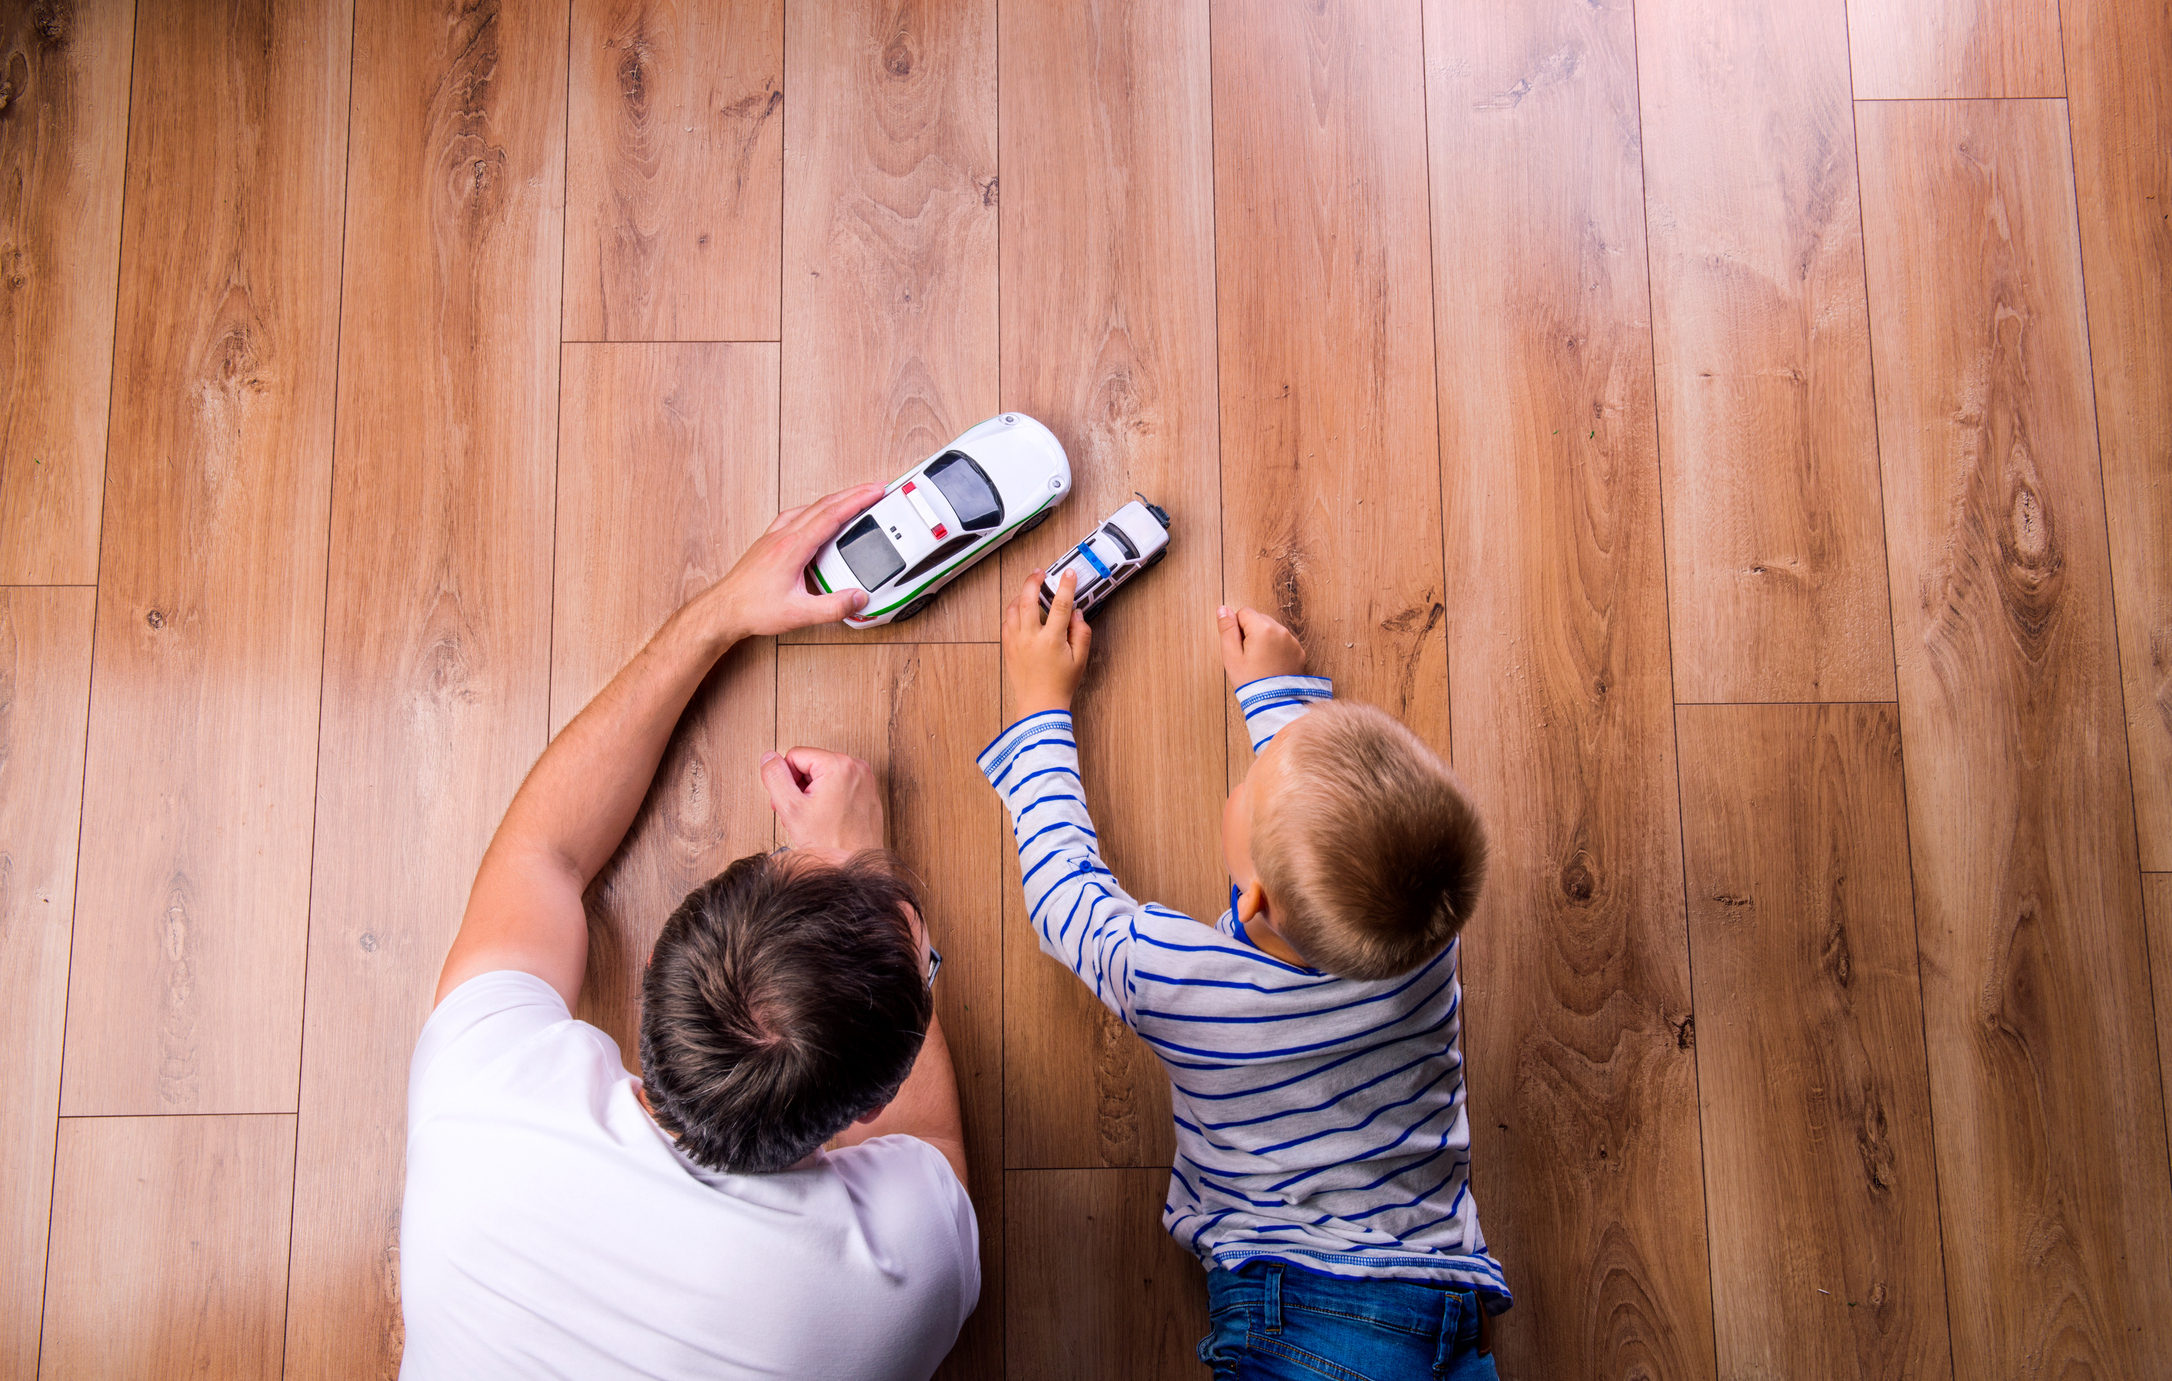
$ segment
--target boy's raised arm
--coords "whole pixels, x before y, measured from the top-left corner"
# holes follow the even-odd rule
[[[1091,631],[1072,605],[1076,577],[1064,575],[1044,623],[1037,598],[1043,573],[1035,570],[1003,616],[1004,665],[1017,694],[1019,717],[979,755],[979,766],[1003,800],[1012,818],[1029,915],[1045,951],[1065,963],[1118,1015],[1129,1019],[1131,918],[1139,909],[1102,861],[1080,777],[1070,704],[1090,653]]]

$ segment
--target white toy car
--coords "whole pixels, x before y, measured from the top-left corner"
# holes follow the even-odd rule
[[[843,620],[850,627],[870,628],[910,618],[921,611],[945,585],[1013,537],[1037,527],[1071,492],[1071,474],[1065,450],[1048,428],[1021,413],[1006,413],[978,424],[888,486],[883,497],[820,549],[808,570],[810,589],[823,593],[862,588],[870,597],[860,613]]]
[[[1052,602],[1056,584],[1067,570],[1075,570],[1078,578],[1074,593],[1074,608],[1091,621],[1100,611],[1114,591],[1138,573],[1158,563],[1166,556],[1170,538],[1168,514],[1142,497],[1121,507],[1067,554],[1049,567],[1040,591],[1040,604],[1045,615]]]

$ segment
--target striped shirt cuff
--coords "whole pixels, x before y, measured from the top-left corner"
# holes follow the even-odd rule
[[[1021,753],[1038,744],[1053,743],[1076,748],[1072,715],[1069,710],[1049,710],[1026,716],[1006,729],[978,755],[977,764],[984,775],[999,791],[1003,789],[1006,772]]]
[[[1277,732],[1314,705],[1333,698],[1330,678],[1304,675],[1261,677],[1238,687],[1234,693],[1245,718],[1247,730],[1255,753],[1261,751]]]

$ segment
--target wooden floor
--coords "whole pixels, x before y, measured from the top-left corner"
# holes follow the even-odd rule
[[[594,891],[589,1015],[631,1049],[640,958],[681,891],[772,836],[753,772],[760,751],[806,741],[864,754],[886,774],[895,844],[926,877],[969,1130],[986,1284],[946,1377],[1202,1378],[1203,1277],[1156,1225],[1173,1141],[1156,1064],[1030,942],[1001,810],[971,758],[1004,721],[996,623],[1002,592],[1136,489],[1174,513],[1174,558],[1110,610],[1079,719],[1103,843],[1134,891],[1205,915],[1221,907],[1216,807],[1248,759],[1210,636],[1217,601],[1278,610],[1345,695],[1384,704],[1452,756],[1491,821],[1497,859],[1465,967],[1477,1195],[1519,1303],[1497,1330],[1507,1378],[2145,1377],[2172,1353],[2172,180],[2172,12],[2156,0],[942,0],[5,0],[0,27],[0,1377],[392,1377],[401,1352],[397,1275],[406,1061],[481,850],[527,765],[670,608],[719,573],[779,506],[898,470],[999,409],[1043,418],[1071,449],[1077,498],[913,623],[872,635],[828,629],[740,649],[704,689],[626,850]]]

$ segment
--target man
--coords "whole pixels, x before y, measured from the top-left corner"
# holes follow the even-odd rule
[[[934,970],[913,882],[883,849],[883,806],[865,763],[808,748],[764,756],[760,774],[790,847],[742,859],[689,896],[662,930],[643,981],[642,1080],[629,1075],[611,1038],[571,1016],[583,982],[588,938],[582,893],[617,848],[643,800],[675,724],[708,671],[738,639],[836,620],[864,603],[865,594],[808,595],[801,572],[819,547],[882,492],[867,485],[782,514],[724,578],[684,606],[551,744],[516,795],[484,858],[412,1061],[401,1259],[407,1378],[844,1377],[926,1381],[978,1299],[977,1224],[965,1192],[963,1133],[951,1063],[931,1006]]]

